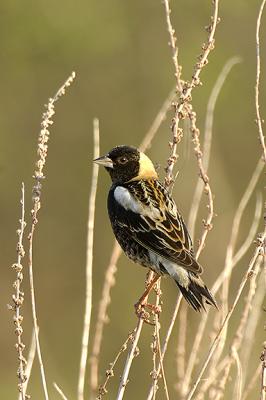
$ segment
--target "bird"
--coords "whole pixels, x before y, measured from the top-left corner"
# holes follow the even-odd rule
[[[196,311],[206,310],[205,303],[217,307],[216,301],[200,276],[204,270],[195,258],[192,241],[183,218],[178,210],[175,202],[168,190],[160,181],[153,163],[147,155],[135,147],[126,145],[120,145],[115,147],[105,155],[93,160],[97,164],[105,167],[111,178],[112,184],[109,191],[107,205],[109,217],[114,234],[123,251],[130,260],[155,272],[155,277],[137,303],[137,307],[141,307],[145,302],[150,291],[160,276],[168,275],[174,280],[185,299]]]

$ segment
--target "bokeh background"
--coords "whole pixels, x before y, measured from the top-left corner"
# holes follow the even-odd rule
[[[2,0],[0,6],[0,127],[1,131],[0,174],[1,195],[0,200],[1,279],[0,302],[1,329],[0,354],[0,396],[4,399],[16,399],[16,353],[14,348],[15,338],[11,314],[5,306],[11,302],[14,273],[9,266],[16,260],[16,233],[20,211],[19,203],[21,182],[25,182],[27,218],[30,222],[30,212],[32,177],[36,155],[36,144],[44,105],[71,72],[75,70],[78,78],[57,105],[49,145],[49,152],[42,195],[42,207],[35,239],[34,266],[40,336],[51,398],[58,399],[51,383],[56,380],[70,398],[75,398],[79,364],[85,284],[86,225],[93,150],[92,121],[95,116],[100,119],[101,153],[105,152],[117,144],[139,144],[164,100],[175,83],[163,7],[160,1],[148,0],[140,1],[42,0],[22,2]],[[205,267],[205,280],[210,286],[224,264],[225,251],[235,210],[261,153],[255,119],[254,94],[256,62],[255,41],[255,27],[260,1],[226,0],[220,4],[220,22],[216,36],[216,47],[209,58],[209,64],[202,73],[203,86],[194,91],[193,102],[198,115],[198,128],[203,129],[207,101],[217,76],[228,59],[236,55],[242,57],[242,63],[233,68],[218,100],[215,112],[213,144],[210,165],[210,176],[215,199],[216,219],[200,261]],[[110,322],[106,329],[100,367],[102,376],[129,331],[135,327],[136,318],[132,308],[143,288],[145,270],[132,265],[123,256],[119,262],[117,281],[109,314]],[[172,2],[172,18],[176,29],[184,78],[190,79],[195,61],[206,36],[204,28],[210,21],[211,1],[181,0]],[[100,171],[96,215],[92,321],[94,323],[106,266],[114,243],[106,211],[106,197],[110,181],[105,171]],[[186,220],[197,176],[192,144],[188,133],[179,148],[179,159],[176,167],[179,172],[173,195]],[[140,355],[132,371],[131,380],[138,383],[128,387],[127,399],[144,398],[152,370],[150,344],[152,329],[145,326]],[[157,135],[148,154],[159,165],[162,179],[169,150],[168,143],[171,137],[170,125],[171,111]],[[163,280],[165,314],[162,318],[166,325],[177,295],[176,286],[169,280]],[[29,346],[31,334],[31,314],[27,273],[25,268],[24,341]],[[174,396],[174,384],[176,375],[175,342],[173,338],[170,354],[166,362],[170,392]],[[252,247],[234,273],[230,293],[232,299],[252,252]],[[241,227],[239,243],[243,242],[252,219],[256,193],[254,193]],[[257,366],[263,339],[263,314],[256,334],[252,363]],[[29,391],[34,399],[42,398],[40,378],[35,364]],[[264,75],[266,57],[265,44],[266,22],[263,15],[261,34],[262,42],[262,71]],[[189,313],[190,332],[194,332],[200,319],[197,315]],[[261,113],[265,115],[265,76],[263,75],[261,90]],[[206,210],[203,206],[197,228],[198,238]],[[115,398],[116,383],[111,383],[108,398]],[[261,179],[257,191],[262,191],[263,183]]]

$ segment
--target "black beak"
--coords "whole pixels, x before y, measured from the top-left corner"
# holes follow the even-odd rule
[[[107,156],[103,156],[93,160],[93,162],[98,163],[96,164],[101,165],[108,168],[112,168],[113,170],[113,161]]]

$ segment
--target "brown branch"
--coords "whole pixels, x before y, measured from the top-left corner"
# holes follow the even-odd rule
[[[92,172],[91,192],[90,192],[88,216],[87,233],[87,244],[86,267],[86,297],[85,304],[84,323],[82,341],[79,376],[78,383],[78,400],[84,400],[84,392],[86,368],[87,364],[88,350],[90,327],[92,303],[92,276],[93,254],[94,231],[95,209],[98,175],[98,168],[97,164],[93,163]],[[99,120],[94,118],[93,125],[94,148],[93,159],[99,158]]]

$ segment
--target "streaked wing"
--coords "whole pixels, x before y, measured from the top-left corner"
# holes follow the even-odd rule
[[[201,267],[194,258],[192,243],[184,222],[168,192],[160,182],[156,180],[149,180],[147,181],[141,181],[131,182],[121,187],[116,188],[114,192],[115,198],[121,204],[119,216],[116,222],[122,228],[127,229],[127,233],[136,241],[146,248],[153,251],[160,256],[168,260],[176,263],[195,273],[199,274],[203,271]]]

